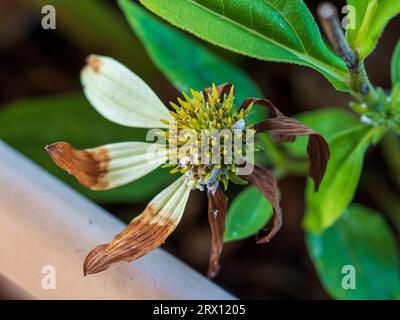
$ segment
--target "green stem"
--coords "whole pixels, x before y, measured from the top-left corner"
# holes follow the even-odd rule
[[[264,133],[260,133],[259,135],[258,133],[258,138],[260,139],[267,149],[267,155],[268,157],[271,161],[275,169],[280,172],[282,170],[284,162],[285,162],[284,156],[280,149],[279,149],[275,143],[274,144],[268,134]]]
[[[281,150],[271,139],[267,134],[259,134],[259,138],[267,149],[267,156],[270,160],[274,169],[274,173],[278,179],[288,176],[293,176],[302,177],[307,176],[308,171],[309,167],[309,162],[305,159],[291,159],[284,153]]]
[[[351,94],[359,101],[371,105],[375,104],[377,102],[377,98],[376,94],[375,89],[372,85],[369,79],[363,62],[357,63],[356,67],[351,69],[349,67],[348,69],[350,76],[349,86],[351,89]]]
[[[270,137],[266,134],[258,134],[258,139],[263,143],[266,148],[266,157],[270,160],[273,167],[275,176],[279,179],[285,177],[290,176],[303,177],[307,175],[308,169],[309,164],[307,160],[301,159],[297,159],[295,160],[290,158],[283,152],[281,150],[277,144],[272,141]]]
[[[299,177],[304,177],[308,175],[309,165],[309,161],[305,159],[301,159],[297,160],[289,159],[284,159],[286,160],[282,168],[282,172],[280,177],[290,176]]]

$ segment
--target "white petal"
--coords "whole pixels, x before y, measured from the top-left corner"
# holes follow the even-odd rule
[[[151,200],[149,204],[159,209],[158,215],[165,218],[171,219],[176,222],[176,226],[178,224],[183,214],[184,208],[186,204],[191,188],[185,182],[185,176],[181,176],[181,177]]]
[[[96,110],[106,118],[114,122],[125,126],[147,128],[157,128],[166,127],[166,125],[160,122],[160,119],[173,120],[168,110],[151,89],[143,80],[123,65],[110,57],[91,55],[88,59],[88,64],[82,71],[81,76],[81,80],[84,90],[86,96]]]
[[[180,221],[190,193],[190,187],[186,185],[184,175],[165,189],[151,201],[141,215],[132,220],[130,224],[108,244],[97,245],[87,256],[84,263],[84,274],[96,273],[105,270],[112,265],[123,261],[129,262],[139,258],[163,244],[166,239],[174,230]]]
[[[80,183],[93,190],[104,190],[114,188],[129,183],[142,177],[150,172],[162,164],[166,161],[166,150],[161,146],[158,147],[154,144],[139,142],[126,142],[107,145],[91,149],[77,150],[65,142],[59,142],[47,147],[48,152],[53,159],[59,166],[75,176]]]

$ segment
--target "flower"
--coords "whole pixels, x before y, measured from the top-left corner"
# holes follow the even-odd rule
[[[120,63],[109,57],[90,55],[81,74],[81,80],[86,96],[96,110],[110,121],[129,127],[156,128],[157,143],[137,142],[123,142],[78,151],[66,142],[58,142],[45,147],[56,164],[75,176],[80,183],[93,190],[104,190],[114,188],[136,180],[160,166],[173,166],[171,173],[182,174],[179,178],[150,201],[145,210],[109,243],[96,246],[86,257],[83,267],[85,275],[100,272],[121,261],[129,262],[139,258],[161,245],[174,230],[180,221],[191,190],[198,189],[208,191],[208,218],[212,233],[211,249],[208,276],[213,278],[219,270],[219,260],[222,250],[228,200],[221,187],[227,188],[229,182],[255,184],[265,197],[273,205],[274,216],[271,229],[267,234],[258,236],[258,243],[268,242],[276,233],[283,222],[279,205],[276,179],[269,170],[256,166],[248,160],[254,151],[253,139],[256,132],[269,132],[275,141],[291,141],[297,136],[309,135],[308,153],[310,160],[310,176],[314,179],[316,191],[324,174],[329,156],[329,148],[323,137],[294,119],[286,117],[268,100],[251,98],[246,100],[236,112],[234,106],[234,89],[232,84],[215,85],[200,92],[192,89],[191,96],[184,94],[184,99],[179,98],[177,104],[171,103],[173,111],[166,108],[153,91],[136,75]],[[246,121],[254,104],[268,109],[272,117],[250,128]],[[211,132],[224,136],[222,145]],[[234,161],[225,161],[227,156],[233,154]],[[224,163],[214,160],[214,155],[219,160],[224,157]],[[247,172],[245,168],[253,169]]]

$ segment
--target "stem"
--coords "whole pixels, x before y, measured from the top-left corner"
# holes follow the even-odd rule
[[[359,101],[367,103],[372,103],[376,102],[375,91],[370,82],[363,63],[359,61],[358,54],[352,50],[346,40],[338,15],[336,7],[333,4],[326,2],[320,5],[318,9],[318,15],[325,33],[335,52],[342,58],[345,63],[350,76],[348,84],[351,90],[351,92]]]

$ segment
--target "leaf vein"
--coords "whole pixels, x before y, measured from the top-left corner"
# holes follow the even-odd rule
[[[292,54],[310,66],[314,65],[324,71],[328,74],[345,83],[346,83],[346,78],[344,73],[336,68],[329,65],[309,55],[300,52],[296,50],[274,40],[256,31],[225,16],[219,14],[213,11],[207,7],[199,3],[194,0],[186,0],[190,3],[209,13],[233,24],[242,29],[243,29],[252,34],[271,43],[276,46]]]

